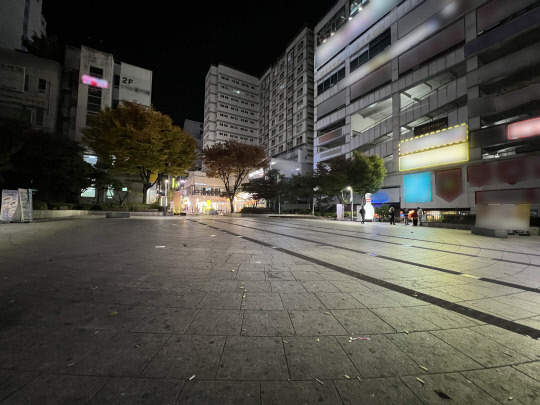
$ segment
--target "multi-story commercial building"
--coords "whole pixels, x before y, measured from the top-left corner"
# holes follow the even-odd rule
[[[38,129],[53,133],[57,131],[58,115],[58,106],[60,98],[60,89],[61,67],[57,62],[21,52],[0,48],[0,117],[21,119]]]
[[[530,202],[537,210],[540,202],[540,172],[538,168],[540,141],[539,69],[540,65],[540,5],[534,0],[511,2],[500,0],[339,0],[315,28],[315,132],[315,164],[337,156],[351,156],[353,151],[384,157],[388,173],[378,200],[411,208],[419,205],[428,210],[476,210],[477,204]]]
[[[114,108],[122,101],[134,102],[146,106],[151,106],[152,76],[152,71],[114,60],[113,55],[86,47],[76,48],[67,46],[65,52],[65,58],[62,81],[61,124],[61,133],[81,143],[82,137],[82,130],[86,127],[89,117],[96,114],[106,107]],[[98,195],[92,186],[81,195],[83,202],[97,201]],[[84,160],[94,165],[98,159],[90,150],[84,156]],[[111,190],[103,198],[112,198]]]
[[[205,97],[205,116],[203,142],[205,147],[216,142],[222,142],[231,139],[264,147],[269,157],[290,160],[298,163],[299,171],[304,172],[311,171],[313,151],[313,31],[306,27],[290,43],[283,54],[259,78],[223,65],[211,66],[206,78]]]
[[[86,47],[76,48],[67,46],[65,53],[65,59],[62,83],[62,132],[78,142],[82,137],[82,129],[86,126],[88,117],[97,113],[105,107],[116,107],[120,101],[128,101],[147,106],[151,106],[152,76],[152,71],[122,62],[115,61],[113,55]]]
[[[218,66],[212,65],[207,73],[205,81],[205,96],[203,138],[203,146],[207,147],[217,143],[232,140],[255,145],[257,144],[257,127],[258,119],[259,91],[258,78],[227,66],[220,64]]]
[[[26,50],[23,44],[23,40],[31,38],[35,34],[40,36],[46,33],[46,22],[42,14],[42,1],[38,0],[2,0],[0,3],[0,48],[4,48],[22,50]]]
[[[197,153],[197,159],[193,165],[193,169],[198,170],[202,170],[202,166],[203,162],[202,160],[203,138],[203,122],[194,121],[189,119],[185,119],[183,128],[185,132],[189,133],[192,136],[196,143],[198,148]]]

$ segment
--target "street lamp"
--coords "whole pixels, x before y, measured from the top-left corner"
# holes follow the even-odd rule
[[[353,192],[352,187],[348,186],[347,189],[350,190],[351,196],[351,221],[354,221],[354,213],[353,196]]]

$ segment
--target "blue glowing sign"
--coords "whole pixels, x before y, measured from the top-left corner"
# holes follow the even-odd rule
[[[372,194],[371,199],[373,204],[374,203],[384,203],[389,201],[390,197],[386,192],[382,191],[378,191],[377,193]]]
[[[404,201],[406,203],[419,203],[430,202],[432,201],[431,190],[431,172],[423,172],[421,173],[403,175]]]

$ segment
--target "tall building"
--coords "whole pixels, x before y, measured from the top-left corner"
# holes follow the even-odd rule
[[[540,202],[540,174],[538,167],[540,144],[540,112],[538,75],[540,64],[540,6],[537,1],[471,0],[339,0],[315,28],[315,160],[315,164],[337,156],[350,156],[355,151],[384,158],[388,172],[379,199],[409,208],[420,205],[427,210],[475,210],[477,205],[495,202],[529,202],[538,210]]]
[[[270,67],[264,73],[260,79],[259,133],[259,144],[265,147],[267,156],[296,162],[303,166],[310,166],[302,168],[302,172],[310,169],[313,159],[313,31],[305,26],[287,47],[283,55]]]
[[[193,165],[193,169],[198,170],[202,170],[203,161],[202,160],[203,138],[203,122],[194,121],[189,119],[185,119],[183,128],[185,132],[189,133],[192,136],[196,143],[198,148],[197,155],[197,159]]]
[[[22,50],[26,50],[22,43],[23,39],[28,39],[32,37],[35,32],[38,36],[45,34],[46,26],[46,22],[42,14],[42,0],[2,0],[0,3],[0,48],[4,48]]]
[[[288,160],[296,162],[302,172],[311,171],[313,151],[313,31],[306,26],[290,43],[273,65],[267,68],[260,78],[242,72],[224,65],[212,66],[206,76],[205,97],[205,110],[203,144],[205,146],[231,139],[250,144],[263,146],[269,157]]]
[[[36,128],[52,133],[56,132],[58,128],[58,107],[60,96],[61,67],[60,63],[22,52],[0,48],[0,117],[15,118],[21,119]]]
[[[116,107],[120,101],[130,101],[146,106],[151,106],[152,76],[152,71],[122,62],[115,61],[113,55],[86,47],[77,48],[66,46],[64,69],[62,83],[62,132],[78,142],[82,140],[82,129],[86,126],[88,117],[97,113],[105,107]]]
[[[257,130],[259,98],[258,93],[258,78],[221,64],[217,66],[211,66],[206,76],[205,87],[204,125],[203,132],[203,146],[207,147],[217,143],[232,140],[255,145],[257,144]]]

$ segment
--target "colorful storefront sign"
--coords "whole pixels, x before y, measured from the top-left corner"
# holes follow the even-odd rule
[[[466,123],[445,129],[414,137],[400,142],[399,147],[399,171],[405,171],[467,161],[469,160],[468,130]]]
[[[435,194],[439,197],[448,202],[453,201],[463,193],[462,180],[462,172],[461,168],[452,169],[437,171],[435,173]]]
[[[404,202],[407,203],[422,203],[431,202],[432,198],[431,189],[431,172],[423,172],[419,173],[404,175],[403,178]]]

